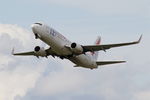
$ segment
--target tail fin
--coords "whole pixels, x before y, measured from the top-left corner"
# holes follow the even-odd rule
[[[91,54],[96,61],[98,58],[98,56],[99,52],[97,51],[93,52],[91,52]],[[101,41],[101,37],[99,35],[95,42],[95,45],[100,45]]]

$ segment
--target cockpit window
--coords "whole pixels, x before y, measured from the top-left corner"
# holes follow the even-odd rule
[[[35,23],[33,24],[37,24],[41,26],[43,25],[40,23]]]

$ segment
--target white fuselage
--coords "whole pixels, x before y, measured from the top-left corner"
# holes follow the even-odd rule
[[[32,27],[33,33],[38,35],[39,36],[39,40],[40,39],[51,47],[51,48],[56,54],[60,56],[64,56],[64,57],[72,54],[72,52],[67,48],[66,47],[66,46],[70,46],[72,42],[67,39],[61,34],[48,26],[43,24],[41,25],[33,24]],[[80,66],[82,67],[89,68],[94,69],[92,68],[97,68],[97,66],[96,62],[93,58],[92,55],[88,54],[90,53],[84,53],[86,54],[82,54],[77,56],[69,57],[68,59],[77,65],[74,66],[76,67]]]

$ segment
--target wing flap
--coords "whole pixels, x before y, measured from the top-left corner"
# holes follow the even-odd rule
[[[99,61],[95,63],[98,65],[107,65],[120,63],[125,63],[127,61]]]

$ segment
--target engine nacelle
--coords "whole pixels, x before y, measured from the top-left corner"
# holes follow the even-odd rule
[[[83,47],[81,45],[74,43],[72,43],[71,46],[72,49],[75,54],[82,54],[83,52]]]
[[[38,46],[37,45],[34,49],[36,56],[46,57],[47,55],[47,54],[43,47],[42,48]]]

